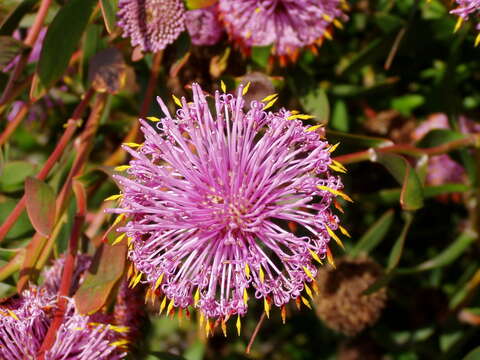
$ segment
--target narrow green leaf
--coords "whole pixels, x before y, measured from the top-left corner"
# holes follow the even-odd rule
[[[5,163],[2,173],[0,176],[0,191],[5,192],[13,192],[21,190],[26,177],[34,174],[36,170],[35,166],[29,162],[23,161],[13,161]]]
[[[348,110],[346,103],[340,99],[335,102],[333,110],[332,117],[330,123],[330,127],[336,130],[344,132],[348,132],[350,127],[349,123]]]
[[[74,297],[78,311],[82,314],[92,314],[99,310],[106,302],[112,290],[117,282],[121,277],[124,271],[127,246],[122,243],[112,246],[104,242],[98,249],[93,262],[85,277],[84,281],[77,292]]]
[[[69,0],[59,11],[48,28],[43,45],[37,69],[38,74],[43,87],[48,88],[62,76],[68,65],[71,56],[77,47],[80,39],[84,31],[93,10],[97,2],[96,0]]]
[[[23,51],[26,47],[22,42],[12,37],[6,36],[0,36],[0,69],[7,65],[18,55]]]
[[[268,65],[268,61],[271,53],[271,46],[253,46],[252,49],[251,59],[259,66],[263,68],[264,68]]]
[[[464,360],[480,360],[480,346],[478,347],[477,347],[468,353],[463,359]]]
[[[417,145],[417,146],[425,148],[433,147],[441,145],[445,143],[465,138],[466,135],[455,131],[443,129],[434,129],[426,134],[422,139]]]
[[[424,262],[414,267],[405,269],[398,269],[399,273],[410,273],[423,271],[430,270],[448,265],[458,258],[471,244],[473,244],[477,237],[475,235],[471,234],[465,232],[458,237],[453,243],[444,250],[431,259]]]
[[[26,213],[23,211],[19,218],[7,234],[6,239],[17,239],[27,235],[33,231],[33,229]],[[18,199],[5,198],[7,199],[0,200],[0,223],[4,224],[3,223],[8,216],[18,203]]]
[[[13,258],[9,260],[9,262],[0,267],[0,281],[2,281],[7,278],[20,269],[22,264],[24,261],[26,253],[25,249],[21,249]]]
[[[308,93],[304,96],[299,99],[301,103],[307,113],[315,116],[315,121],[322,124],[327,124],[329,120],[330,114],[330,107],[327,95],[323,88],[318,87],[318,88]]]
[[[342,142],[341,144],[359,148],[373,148],[393,145],[392,141],[388,139],[376,137],[360,135],[330,130],[327,129],[327,137],[330,143]]]
[[[405,214],[405,222],[402,231],[400,235],[396,241],[390,253],[388,261],[387,270],[390,271],[394,269],[398,264],[402,255],[405,242],[410,226],[413,220],[413,213],[407,212]]]
[[[417,210],[423,206],[423,190],[419,179],[415,171],[404,157],[394,154],[377,152],[375,161],[383,165],[402,186],[402,190],[400,194],[400,204],[404,210]]]
[[[53,190],[49,185],[42,181],[32,177],[27,177],[25,184],[25,192],[27,213],[33,226],[37,232],[46,237],[50,236],[52,230],[55,222],[56,211],[55,204],[55,195]]]
[[[105,26],[109,34],[111,34],[115,28],[116,24],[116,22],[117,2],[114,0],[100,0],[100,4],[102,15],[104,20]]]
[[[7,261],[11,260],[20,250],[21,249],[8,249],[0,248],[0,260]]]
[[[11,35],[18,26],[24,15],[30,12],[34,7],[37,4],[38,0],[24,0],[15,7],[8,15],[3,21],[0,25],[0,35]]]
[[[374,249],[385,237],[387,233],[390,228],[394,218],[394,209],[389,209],[370,227],[360,239],[355,246],[350,252],[350,256],[354,257],[362,253],[368,253]]]

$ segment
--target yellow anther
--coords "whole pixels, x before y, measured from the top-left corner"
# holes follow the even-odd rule
[[[262,11],[262,8],[261,7],[257,7],[255,10],[256,13],[258,13]]]
[[[205,319],[205,317],[203,313],[204,312],[200,312],[199,325],[201,327]]]
[[[318,263],[323,265],[323,263],[319,257],[313,250],[309,249],[309,251],[313,259],[318,262]]]
[[[116,195],[112,195],[106,198],[104,201],[110,201],[119,199],[124,195],[120,194],[114,194]]]
[[[333,230],[328,227],[326,224],[325,227],[328,233],[336,242],[343,250],[344,248],[344,246],[340,238],[335,234]]]
[[[351,238],[351,235],[349,233],[343,226],[339,225],[339,228],[342,234],[350,238]]]
[[[134,271],[134,267],[132,263],[131,263],[128,269],[127,274],[127,279],[129,279],[132,275]]]
[[[269,95],[262,99],[261,102],[267,102],[273,99],[279,95],[276,93],[273,94]]]
[[[251,82],[248,82],[245,87],[244,87],[242,91],[242,95],[246,95],[249,89]]]
[[[274,104],[278,99],[279,98],[275,98],[273,99],[266,104],[262,110],[264,110],[264,111],[272,107]]]
[[[114,168],[114,171],[121,172],[126,170],[132,167],[129,165],[120,165],[122,166],[118,166]]]
[[[13,318],[18,321],[19,321],[19,319],[17,315],[12,310],[8,309],[7,310],[8,314]]]
[[[265,275],[263,270],[260,264],[259,269],[259,277],[262,284],[264,281]]]
[[[300,111],[296,110],[292,110],[289,112],[293,115],[301,114],[300,113]]]
[[[305,297],[301,296],[301,300],[305,306],[306,306],[310,309],[312,309],[312,308],[309,302]]]
[[[249,299],[248,294],[246,289],[245,287],[243,294],[243,300],[245,305],[246,305]]]
[[[126,235],[126,233],[124,233],[120,235],[112,242],[111,246],[112,244],[112,246],[117,244],[121,242],[124,238]]]
[[[454,28],[454,31],[453,32],[455,33],[460,29],[462,25],[464,20],[463,19],[462,17],[458,17],[456,24]]]
[[[334,268],[336,268],[333,256],[330,249],[327,246],[327,260],[330,265]]]
[[[166,301],[167,299],[168,298],[164,297],[160,305],[159,314],[160,315],[161,315],[166,305]]]
[[[342,173],[346,173],[346,170],[343,169],[333,164],[327,165],[330,166],[328,167],[335,171]]]
[[[282,305],[281,309],[281,313],[282,323],[285,324],[286,320],[286,306],[284,305]]]
[[[337,143],[329,147],[328,151],[331,153],[335,151],[340,144],[340,142]]]
[[[146,292],[145,297],[144,303],[147,304],[151,295],[152,291],[149,287]]]
[[[328,22],[332,22],[333,18],[330,16],[326,14],[323,14],[323,16],[324,20]]]
[[[250,277],[250,269],[248,263],[246,263],[245,266],[245,273],[248,280]]]
[[[226,321],[224,320],[222,320],[221,325],[222,331],[225,337],[227,337],[227,332]]]
[[[345,200],[351,202],[353,202],[353,200],[347,195],[341,191],[330,188],[326,186],[321,185],[317,185],[317,189],[327,191],[333,194],[341,197]]]
[[[130,142],[126,143],[123,143],[123,145],[133,148],[137,148],[142,146],[142,144],[141,144]]]
[[[320,128],[324,126],[322,125],[314,125],[316,126],[312,126],[306,129],[305,131],[307,132],[311,132],[315,131]]]
[[[343,172],[347,172],[347,168],[342,164],[339,162],[335,160],[332,160],[333,164],[338,167],[342,169],[343,170],[345,171]]]
[[[316,281],[312,281],[311,285],[312,285],[313,290],[315,293],[316,294],[317,294],[318,296],[319,292],[318,286]]]
[[[303,114],[299,114],[298,111],[295,115],[292,110],[291,113],[293,114],[286,119],[289,120],[295,120],[293,119],[307,120],[315,118],[315,116],[311,115]],[[321,126],[323,126],[322,124]]]
[[[150,116],[151,117],[146,117],[146,119],[151,121],[154,122],[158,122],[162,121],[160,119],[156,117]]]
[[[337,19],[334,19],[333,22],[334,26],[340,29],[343,29],[344,27],[342,23]]]
[[[303,269],[307,276],[312,280],[314,280],[313,274],[311,272],[306,266],[303,266]]]
[[[116,341],[115,341],[109,344],[110,346],[119,347],[127,345],[129,342],[128,340],[124,339]]]
[[[248,39],[250,38],[252,34],[251,31],[248,30],[245,35],[245,38]]]
[[[241,320],[240,315],[238,315],[236,323],[236,325],[238,336],[240,336],[241,332]]]
[[[265,299],[264,297],[264,310],[267,317],[268,318],[269,318],[270,306],[269,302],[266,297]]]
[[[227,90],[225,82],[222,80],[220,81],[221,89],[224,93],[226,93],[226,89]]]
[[[127,240],[127,244],[129,249],[133,247],[132,243],[133,239],[132,237],[128,237]]]
[[[475,41],[474,46],[477,47],[480,43],[480,34],[478,34],[475,39]]]
[[[194,306],[196,307],[198,304],[200,297],[200,291],[198,287],[197,288],[197,289],[194,296]]]
[[[174,101],[177,106],[182,107],[182,104],[179,98],[178,98],[173,94],[172,93],[172,97]]]
[[[162,282],[164,276],[163,272],[158,278],[155,283],[153,290],[154,291],[156,291],[159,287]]]
[[[323,34],[324,34],[325,38],[329,39],[327,40],[332,40],[333,38],[329,31],[327,30],[325,30]]]
[[[134,280],[132,286],[133,289],[140,281],[143,274],[140,271],[137,276]]]
[[[307,293],[309,297],[313,299],[313,294],[311,290],[307,284],[305,283],[304,285],[306,293]]]
[[[118,224],[125,218],[125,214],[120,214],[115,220],[112,225],[112,226],[116,226]]]
[[[169,315],[172,310],[174,306],[174,299],[171,299],[169,304],[167,310],[166,314]]]

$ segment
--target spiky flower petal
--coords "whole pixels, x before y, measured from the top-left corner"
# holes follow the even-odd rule
[[[173,43],[185,29],[185,9],[182,0],[120,0],[118,14],[119,20],[118,24],[123,30],[123,37],[130,37],[132,46],[139,46],[143,52],[157,52],[164,49],[169,44]]]
[[[307,283],[312,281],[317,271],[312,261],[325,257],[332,231],[337,230],[339,220],[329,207],[343,186],[339,177],[331,173],[330,145],[315,131],[311,131],[289,110],[266,111],[276,100],[275,96],[246,104],[243,98],[244,89],[241,85],[235,95],[216,92],[210,104],[199,85],[192,84],[193,102],[183,98],[177,102],[181,105],[173,118],[162,100],[157,98],[165,115],[152,125],[141,119],[145,143],[138,149],[125,148],[133,157],[125,175],[115,176],[123,192],[119,208],[109,211],[127,215],[130,221],[118,231],[126,232],[132,246],[128,256],[135,266],[134,282],[139,282],[143,272],[146,283],[166,296],[161,302],[161,310],[173,311],[173,307],[196,307],[205,317],[226,319],[235,314],[245,315],[249,299],[262,299],[266,309],[274,305],[281,307],[292,299],[299,298]],[[289,228],[297,228],[294,234]]]

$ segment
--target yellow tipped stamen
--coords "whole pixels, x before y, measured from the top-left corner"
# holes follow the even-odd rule
[[[302,309],[301,308],[301,302],[300,297],[296,297],[298,298],[295,298],[295,303],[298,310]]]
[[[278,99],[279,98],[274,98],[274,99],[268,102],[262,110],[264,110],[264,111],[272,107],[274,104]]]
[[[133,148],[137,148],[142,146],[142,144],[141,144],[130,142],[126,143],[123,143],[123,145]]]
[[[314,280],[314,278],[312,274],[309,269],[305,266],[303,266],[303,269],[304,271],[311,280]]]
[[[168,313],[169,315],[172,310],[174,306],[174,299],[171,299],[167,309],[167,315]]]
[[[147,304],[151,295],[152,290],[149,287],[146,292],[145,297],[144,303]]]
[[[286,306],[284,305],[282,305],[281,309],[281,313],[282,323],[285,324],[286,318]]]
[[[255,9],[256,14],[257,13],[258,13],[262,11],[262,8],[258,7]]]
[[[313,290],[315,293],[316,294],[317,294],[318,296],[319,292],[318,286],[316,281],[312,281],[312,284],[311,282]]]
[[[247,290],[245,287],[243,294],[243,300],[245,305],[246,305],[249,299],[247,291]]]
[[[269,318],[270,306],[270,305],[267,299],[265,297],[264,300],[264,310],[267,317],[268,318]]]
[[[259,277],[262,284],[264,281],[265,275],[263,270],[260,264],[259,269]]]
[[[252,34],[251,31],[248,30],[245,35],[245,38],[248,39],[250,38]]]
[[[251,82],[248,82],[245,87],[244,87],[242,91],[242,95],[246,95],[249,89]]]
[[[327,40],[332,40],[333,38],[329,31],[327,30],[325,30],[323,34],[324,34],[325,38],[329,39]]]
[[[337,142],[337,143],[329,147],[328,151],[331,153],[333,153],[337,148],[340,144],[340,142]]]
[[[146,117],[146,119],[151,121],[154,122],[158,122],[162,121],[160,119],[156,117],[150,116],[151,117]]]
[[[140,271],[139,273],[135,279],[134,280],[133,285],[132,283],[132,288],[134,288],[140,281],[143,274]]]
[[[326,186],[321,185],[317,185],[317,189],[327,191],[333,194],[341,197],[345,200],[351,202],[353,202],[353,200],[347,195],[341,191],[330,188]]]
[[[222,320],[221,325],[222,331],[225,337],[227,337],[227,332],[226,321],[224,320]]]
[[[226,89],[227,90],[225,82],[222,80],[220,81],[221,89],[224,93],[226,93]]]
[[[125,214],[120,214],[115,220],[112,225],[112,227],[116,226],[118,224],[126,217]]]
[[[335,234],[333,230],[328,227],[326,224],[325,227],[328,233],[336,242],[343,250],[344,248],[344,246],[340,238]]]
[[[174,101],[177,106],[182,107],[182,104],[179,98],[178,98],[173,94],[172,93],[172,97]]]
[[[276,93],[274,94],[272,94],[267,96],[260,101],[262,102],[267,102],[273,99],[279,95]]]
[[[245,266],[245,273],[248,280],[250,277],[250,269],[248,263],[246,263]]]
[[[111,246],[112,244],[112,246],[117,244],[119,243],[125,238],[126,234],[127,233],[124,233],[120,235],[112,242]]]
[[[313,259],[318,262],[318,263],[323,265],[323,263],[319,257],[313,250],[309,249],[309,251]]]
[[[327,246],[327,260],[330,265],[334,268],[336,268],[333,256],[330,249]]]
[[[238,336],[240,336],[241,332],[241,322],[240,315],[238,315],[236,323],[236,325]]]
[[[124,346],[128,344],[129,344],[129,340],[125,339],[120,340],[116,341],[115,341],[109,344],[110,346],[119,347]]]
[[[345,172],[347,172],[347,168],[342,164],[339,162],[335,160],[332,161],[334,165],[340,168]]]
[[[344,211],[339,202],[335,199],[334,198],[334,202],[333,200],[335,208],[341,212],[342,213],[344,213]]]
[[[127,244],[129,249],[133,248],[133,242],[132,244],[133,239],[132,237],[128,237],[127,240]]]
[[[314,125],[316,126],[312,126],[306,129],[305,131],[307,132],[311,132],[315,131],[320,128],[324,126],[322,125]]]
[[[297,111],[294,115],[294,111],[291,111],[292,115],[287,118],[287,120],[295,120],[293,119],[307,120],[315,118],[315,116],[311,115],[303,114],[299,114]],[[319,125],[322,126],[324,125]]]
[[[474,46],[477,47],[480,43],[480,34],[478,34],[475,39],[475,41]]]
[[[8,314],[13,318],[18,321],[19,321],[19,319],[17,315],[14,313],[16,312],[14,312],[9,309],[7,309]]]
[[[122,326],[110,325],[110,327],[109,328],[114,331],[120,333],[125,333],[129,331],[129,327],[127,326]]]
[[[194,306],[196,307],[198,304],[200,297],[200,292],[198,286],[194,296]]]
[[[131,263],[128,269],[127,274],[127,279],[130,279],[134,271],[134,268],[132,263]]]
[[[159,315],[161,315],[166,305],[166,301],[167,299],[168,298],[164,297],[161,303],[159,311]]]
[[[346,173],[346,170],[343,169],[333,164],[329,164],[328,166],[333,170],[341,173]]]
[[[110,201],[119,199],[123,197],[123,195],[121,194],[114,194],[116,195],[112,195],[106,198],[104,201]]]
[[[342,23],[337,19],[334,19],[333,22],[334,26],[340,29],[343,29],[344,27]]]
[[[132,167],[129,165],[120,165],[122,166],[118,166],[114,168],[114,171],[121,172],[122,172]]]
[[[301,296],[301,300],[305,306],[306,306],[311,310],[312,308],[309,302],[305,297]]]
[[[350,238],[351,238],[351,236],[347,230],[343,227],[340,225],[339,224],[339,228],[342,234]]]
[[[159,287],[162,282],[164,276],[163,272],[156,281],[154,286],[153,291],[156,291]]]
[[[205,319],[203,312],[200,312],[199,324],[200,328],[202,326]]]
[[[300,111],[296,110],[290,110],[290,112],[293,116],[294,115],[300,114]]]
[[[306,293],[307,293],[309,297],[313,299],[313,294],[311,290],[306,283],[304,285]]]
[[[457,20],[456,24],[454,28],[454,31],[453,32],[455,33],[460,29],[462,25],[464,20],[463,19],[462,17],[459,17]]]

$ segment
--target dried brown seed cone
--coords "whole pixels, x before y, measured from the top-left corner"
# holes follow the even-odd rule
[[[322,321],[330,328],[352,337],[377,321],[387,300],[387,293],[385,288],[369,295],[362,295],[363,291],[375,282],[383,273],[382,267],[372,260],[366,257],[355,259],[343,258],[337,261],[336,269],[324,267],[319,270],[317,277],[319,292],[315,298],[316,312]]]

